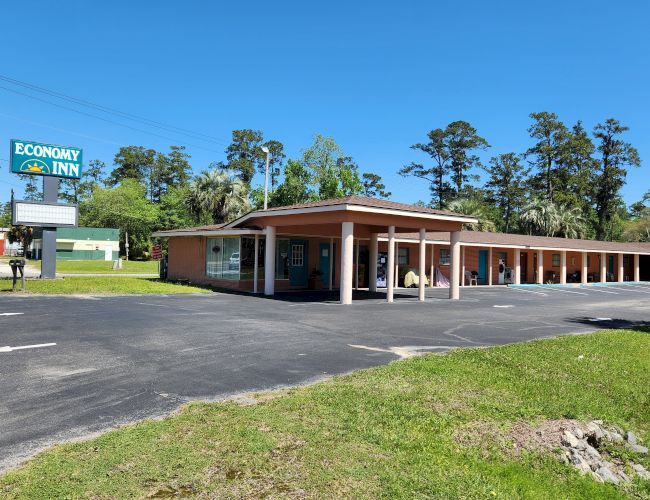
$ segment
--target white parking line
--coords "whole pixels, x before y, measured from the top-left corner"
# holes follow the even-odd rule
[[[55,343],[45,343],[43,344],[39,344],[13,347],[9,346],[0,347],[0,353],[3,352],[10,352],[18,350],[37,348],[54,346],[57,344]]]
[[[531,290],[520,288],[515,288],[509,287],[506,289],[510,290],[524,292],[536,294],[546,296],[548,296],[548,294],[541,292]]]
[[[546,290],[559,292],[566,293],[570,293],[584,295],[588,296],[588,294],[583,292],[577,292],[577,291],[561,289],[556,287],[541,287]]]
[[[0,316],[9,316],[22,315],[25,313],[19,312],[11,312],[9,313],[0,313]]]
[[[635,289],[627,286],[623,288],[622,287],[618,287],[608,286],[608,288],[621,291],[626,291],[634,293],[650,294],[650,288],[649,290],[645,290]]]
[[[612,294],[618,294],[618,292],[611,291],[607,290],[603,290],[598,287],[592,286],[591,286],[587,288],[589,289],[587,290],[592,291],[603,293]]]

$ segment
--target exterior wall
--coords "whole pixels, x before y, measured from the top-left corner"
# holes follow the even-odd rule
[[[252,292],[254,288],[254,280],[229,280],[209,278],[206,274],[206,253],[207,237],[170,237],[168,241],[168,278],[172,280],[187,280],[191,282],[222,288]],[[329,245],[330,239],[307,237],[298,237],[277,235],[276,239],[303,239],[308,241],[307,268],[310,274],[314,268],[319,268],[320,257],[319,252],[321,242]],[[335,239],[334,266],[334,278],[333,288],[339,288],[340,264],[340,240]],[[288,279],[275,279],[275,289],[279,291],[292,289]],[[316,289],[328,289],[328,277],[323,275],[322,279],[316,279]],[[264,277],[263,268],[260,268],[258,280],[258,291],[264,291]]]
[[[246,291],[253,291],[253,280],[220,280],[206,277],[206,237],[170,237],[168,248],[168,275],[169,279],[188,280],[192,282],[230,289]],[[492,284],[498,285],[498,263],[501,255],[505,253],[506,267],[512,268],[514,280],[515,252],[521,252],[526,258],[525,281],[522,267],[522,283],[536,283],[535,250],[492,247]],[[293,236],[278,234],[276,239],[302,239],[308,241],[308,273],[319,268],[321,242],[329,246],[330,238]],[[544,250],[544,283],[552,279],[556,282],[560,283],[561,251]],[[398,248],[409,248],[408,264],[399,266],[399,275],[403,276],[402,268],[419,269],[419,244],[415,242],[403,242],[397,241]],[[489,251],[489,247],[464,245],[466,271],[478,271],[480,249]],[[340,273],[341,241],[339,237],[334,237],[335,250],[333,258],[334,278],[333,288],[338,289],[340,285]],[[567,274],[582,271],[582,252],[567,252]],[[590,281],[599,281],[600,265],[599,252],[588,252]],[[440,263],[442,249],[450,250],[448,244],[434,244],[434,264],[449,279],[449,265]],[[627,254],[629,259],[625,268],[625,275],[630,281],[634,277],[634,261],[633,254]],[[292,290],[289,280],[275,279],[275,290]],[[425,267],[428,278],[431,266],[431,241],[426,246],[426,258]],[[328,289],[328,278],[326,274],[316,280],[315,289]],[[264,273],[260,270],[257,290],[262,291],[264,287]],[[387,252],[388,245],[386,241],[379,241],[378,246],[379,252]],[[617,280],[618,266],[618,254],[606,254],[615,256],[614,280]],[[560,254],[560,264],[553,266],[553,254]],[[361,288],[368,286],[361,275],[358,283]],[[354,254],[356,274],[356,248],[357,240],[355,240]],[[361,246],[369,245],[368,240],[361,240]]]
[[[57,260],[105,260],[105,250],[76,250],[78,249],[70,250],[63,250],[57,247],[56,256]],[[112,260],[115,260],[119,258],[119,250],[112,250]],[[119,248],[118,243],[112,248]]]

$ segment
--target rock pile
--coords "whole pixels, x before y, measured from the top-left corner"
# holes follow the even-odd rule
[[[564,430],[561,436],[561,447],[564,453],[563,457],[566,462],[571,464],[582,473],[589,474],[598,481],[618,484],[632,479],[625,471],[625,463],[619,460],[615,461],[610,458],[608,454],[604,454],[599,451],[607,442],[623,445],[631,451],[641,455],[648,455],[648,448],[640,444],[639,440],[633,432],[629,431],[625,433],[617,427],[606,428],[601,420],[595,420],[583,425],[577,423],[572,427]],[[643,465],[632,462],[629,464],[636,475],[650,481],[650,473]]]

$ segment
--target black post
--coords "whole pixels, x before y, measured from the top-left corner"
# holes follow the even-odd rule
[[[56,278],[56,236],[57,232],[56,228],[43,227],[42,247],[41,279],[52,279]],[[58,203],[59,179],[51,176],[43,176],[43,201],[53,203]]]

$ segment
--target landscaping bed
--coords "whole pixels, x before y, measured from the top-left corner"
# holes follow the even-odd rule
[[[88,441],[55,446],[25,465],[0,477],[0,493],[9,498],[83,497],[101,498],[196,496],[235,498],[261,497],[372,498],[440,497],[445,498],[650,498],[650,482],[634,472],[631,463],[650,469],[649,456],[631,447],[630,431],[636,444],[646,443],[650,437],[650,330],[615,330],[483,349],[460,349],[447,354],[418,357],[337,377],[310,386],[243,396],[221,403],[191,403],[171,417],[132,424]],[[617,463],[630,479],[615,484],[598,480],[590,471],[578,471],[565,454],[569,448],[581,449],[563,430],[588,441],[588,432],[595,432],[594,423],[618,442],[612,432],[626,437],[617,446],[602,442],[602,459]]]

